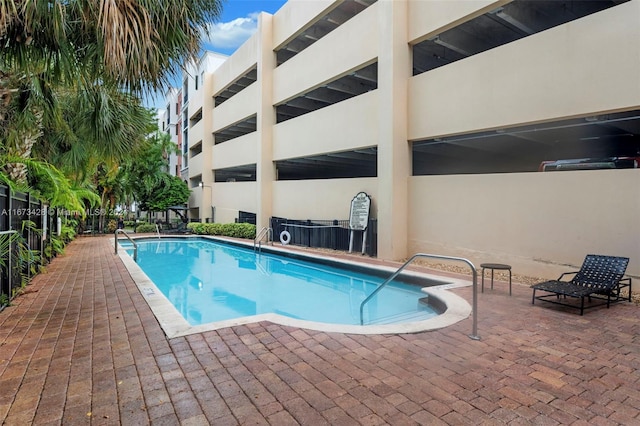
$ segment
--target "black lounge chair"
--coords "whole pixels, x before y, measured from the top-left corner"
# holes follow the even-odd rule
[[[631,301],[631,278],[623,278],[629,261],[626,257],[607,256],[588,254],[585,259],[579,271],[563,273],[557,280],[539,283],[531,286],[533,290],[532,305],[536,299],[552,303],[579,309],[582,316],[585,309],[604,305],[608,307],[612,303],[627,299],[621,295],[621,290],[628,287],[628,301]],[[589,304],[585,307],[585,297],[591,302],[593,298],[607,302]],[[579,305],[566,300],[568,297],[581,300]],[[570,281],[562,281],[564,275],[574,275]],[[551,294],[536,296],[537,289]]]

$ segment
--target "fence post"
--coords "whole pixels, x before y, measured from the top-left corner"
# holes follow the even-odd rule
[[[12,277],[13,273],[12,256],[12,244],[10,241],[9,245],[8,262],[8,268],[7,272],[8,280],[8,292],[7,296],[11,299],[12,295]],[[8,206],[9,207],[8,212],[9,219],[8,226],[7,230],[11,231],[12,229],[13,217],[12,213],[13,209],[13,199],[12,194],[10,189],[9,191]]]

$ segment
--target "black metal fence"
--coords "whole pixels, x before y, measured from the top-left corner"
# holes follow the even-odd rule
[[[31,271],[34,264],[41,265],[49,260],[44,257],[44,248],[49,242],[50,232],[47,239],[43,239],[43,226],[52,229],[57,220],[55,212],[46,211],[47,207],[29,193],[13,192],[6,186],[0,184],[0,308],[7,303],[15,295],[15,291],[24,284],[24,280],[29,281],[31,277]]]
[[[251,212],[239,211],[238,214],[238,218],[236,219],[236,223],[249,223],[255,225],[256,225],[256,214]]]
[[[271,227],[273,231],[274,240],[278,241],[282,232],[286,230],[289,234],[289,239],[288,244],[319,248],[325,248],[337,250],[348,251],[350,235],[349,224],[349,220],[299,220],[271,217]],[[377,254],[377,219],[369,219],[366,232],[365,253],[370,256],[375,257]],[[355,231],[354,234],[352,251],[358,253],[362,252],[363,232]]]

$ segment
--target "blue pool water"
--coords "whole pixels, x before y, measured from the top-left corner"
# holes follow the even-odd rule
[[[333,324],[360,324],[360,304],[385,278],[326,265],[263,252],[257,253],[250,249],[204,239],[184,239],[138,240],[138,265],[191,326],[262,314],[272,313],[303,320]],[[418,301],[425,296],[419,286],[394,281],[383,289],[365,305],[364,314],[365,324],[379,324],[421,321],[439,314],[428,305]],[[126,248],[132,247],[124,243],[119,243]]]

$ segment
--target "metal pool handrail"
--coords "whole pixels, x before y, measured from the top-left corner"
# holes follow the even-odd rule
[[[363,325],[363,315],[364,305],[384,287],[393,280],[412,262],[419,257],[423,257],[448,260],[459,261],[466,263],[471,268],[473,277],[473,293],[472,310],[473,314],[472,327],[472,334],[468,336],[474,340],[481,340],[477,333],[477,271],[472,262],[464,258],[438,255],[422,253],[417,253],[408,260],[394,273],[374,290],[360,305],[360,324]]]
[[[137,261],[137,255],[138,247],[136,242],[122,229],[116,229],[115,234],[114,232],[115,244],[115,254],[118,254],[118,233],[121,233],[133,244],[134,248],[134,253],[133,258],[136,263]]]
[[[273,241],[273,233],[272,228],[263,227],[257,235],[255,239],[254,240],[254,252],[256,249],[256,242],[258,245],[258,249],[260,252],[261,248],[261,242],[265,235],[267,236],[267,242],[272,241]]]

